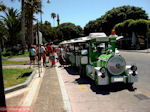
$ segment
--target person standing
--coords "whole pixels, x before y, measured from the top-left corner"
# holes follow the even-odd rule
[[[56,64],[55,60],[56,62],[55,54],[53,53],[50,54],[50,59],[51,67],[55,67],[55,62]]]
[[[32,62],[34,65],[35,63],[36,51],[33,45],[31,45],[29,49],[29,53],[30,61],[30,67],[28,68],[32,68],[31,67]]]
[[[41,47],[42,58],[43,60],[43,66],[47,65],[46,64],[46,50],[43,44]]]

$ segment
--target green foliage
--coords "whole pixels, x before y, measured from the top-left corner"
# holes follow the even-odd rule
[[[54,27],[51,27],[51,23],[50,23],[47,21],[45,21],[45,23],[41,25],[40,26],[40,30],[42,33],[44,39],[48,42],[54,41],[57,40],[62,40],[63,39],[63,35],[61,31]],[[35,24],[35,30],[37,26]]]
[[[136,32],[134,33],[141,35],[145,35],[148,30],[150,27],[149,26],[149,22],[150,20],[146,20],[142,19],[136,20],[128,19],[130,20],[127,20],[123,22],[116,24],[113,29],[115,29],[118,35],[129,36],[131,37],[132,32]]]
[[[26,27],[26,41],[28,45],[29,45],[33,44],[34,40],[33,35],[33,21],[35,20],[34,15],[36,13],[37,13],[41,12],[40,7],[41,7],[41,3],[40,0],[27,0],[24,5],[26,5],[24,7],[25,13]]]
[[[79,26],[74,25],[76,24],[70,23],[64,23],[60,25],[56,28],[63,34],[63,39],[66,40],[79,37],[82,35],[82,28]]]
[[[5,23],[4,25],[3,21],[0,20],[0,36],[1,34],[0,39],[1,43],[3,39],[4,40],[7,40],[6,34],[7,32],[6,33]]]
[[[2,53],[2,56],[7,57],[11,56],[9,57],[14,56],[22,57],[29,56],[29,52],[27,51],[25,51],[24,55],[22,52],[22,46],[19,44],[16,46],[9,47],[4,49]]]
[[[56,13],[51,13],[51,16],[54,20],[56,16]]]
[[[45,21],[45,23],[41,25],[40,24],[40,29],[43,35],[43,39],[44,37],[46,41],[49,42],[54,41],[54,42],[58,41],[56,42],[61,42],[61,41],[70,39],[75,38],[82,36],[83,36],[83,31],[81,27],[72,23],[65,23],[58,25],[60,26],[55,27],[51,27],[51,24],[49,22]],[[36,26],[35,24],[35,28],[36,30]]]
[[[145,34],[148,30],[149,25],[148,24],[148,20],[140,19],[135,21],[134,21],[130,23],[128,27],[133,31],[136,32],[143,34]]]
[[[0,3],[0,11],[4,11],[6,8],[6,7],[1,1]]]
[[[116,24],[113,29],[115,29],[118,35],[120,35],[129,36],[133,31],[129,26],[130,23],[134,23],[136,21],[132,19],[128,19],[130,20],[126,20],[123,22]]]
[[[133,6],[122,6],[120,7],[114,8],[106,12],[104,15],[97,19],[93,21],[91,21],[87,24],[86,25],[84,29],[85,29],[85,34],[87,35],[92,32],[102,32],[100,31],[107,33],[105,34],[109,35],[111,31],[115,24],[116,25],[118,23],[123,22],[125,20],[131,19],[135,20],[140,19],[148,19],[148,17],[145,11],[141,8]]]
[[[1,32],[4,30],[5,30],[5,36],[7,39],[7,43],[5,44],[9,45],[7,46],[14,45],[20,40],[19,38],[19,34],[21,29],[20,14],[16,9],[15,11],[13,8],[9,9],[8,9],[5,11],[4,12],[5,15],[4,16],[0,16],[3,22],[1,22],[1,23],[5,24],[1,26],[5,26]]]

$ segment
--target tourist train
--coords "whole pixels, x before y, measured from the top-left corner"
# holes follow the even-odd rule
[[[138,78],[137,67],[134,65],[126,65],[126,62],[119,52],[116,47],[116,38],[118,37],[115,33],[111,33],[113,34],[107,37],[105,33],[90,33],[89,36],[73,39],[61,42],[60,45],[63,49],[62,54],[63,58],[73,66],[77,67],[79,71],[80,77],[83,78],[88,77],[95,81],[97,85],[108,85],[112,83],[115,83],[122,82],[130,86],[132,86],[134,82],[138,82]]]

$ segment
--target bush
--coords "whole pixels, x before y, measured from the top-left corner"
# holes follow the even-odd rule
[[[10,51],[3,51],[2,54],[2,56],[13,56],[13,53]]]
[[[150,24],[150,21],[148,20],[141,19],[137,20],[134,20],[131,19],[127,20],[123,22],[117,24],[112,28],[116,30],[117,34],[120,34],[118,35],[122,34],[124,36],[131,36],[132,31],[133,32],[136,32],[138,34],[143,34],[141,35],[145,34],[146,34],[146,33],[150,27],[149,28]]]

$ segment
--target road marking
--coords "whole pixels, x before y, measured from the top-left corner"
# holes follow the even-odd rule
[[[89,89],[88,85],[82,84],[81,85],[77,85],[78,88],[82,91],[90,91],[90,87]]]
[[[59,70],[59,68],[55,67],[57,75],[59,82],[60,87],[63,99],[65,112],[72,112],[71,106],[67,92],[65,88],[65,87],[61,74]],[[56,65],[59,66],[58,62]]]

